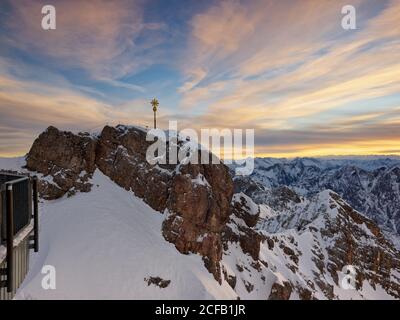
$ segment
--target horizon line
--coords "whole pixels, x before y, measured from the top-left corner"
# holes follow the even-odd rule
[[[357,158],[399,158],[400,161],[400,154],[395,154],[390,154],[332,154],[313,156],[297,156],[289,157],[275,156],[261,155],[257,155],[253,157],[244,157],[232,159],[228,159],[225,161],[232,161],[248,159],[284,159],[288,160],[301,159],[331,159],[340,158],[344,159]],[[0,159],[11,159],[24,158],[28,155],[28,151],[25,155],[16,155],[8,156],[6,155],[4,156],[0,154]]]

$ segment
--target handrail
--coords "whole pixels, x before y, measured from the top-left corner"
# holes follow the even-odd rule
[[[33,187],[33,205],[34,203],[33,209],[34,229],[34,252],[38,252],[39,250],[39,224],[38,203],[38,178],[35,176],[32,181]]]
[[[7,292],[13,292],[14,290],[13,286],[14,282],[14,252],[13,248],[14,240],[14,233],[13,210],[13,184],[6,184],[6,197],[7,211],[6,213],[7,217],[6,221],[7,229],[7,261]]]
[[[38,205],[38,180],[36,176],[32,178],[28,176],[23,176],[9,175],[14,176],[18,179],[8,181],[4,183],[6,199],[6,213],[5,211],[6,219],[6,253],[7,269],[6,271],[7,279],[4,284],[7,286],[7,292],[12,293],[15,291],[15,277],[14,254],[14,241],[15,237],[14,232],[14,199],[14,188],[15,184],[28,180],[28,187],[31,191],[28,192],[28,201],[33,202],[33,213],[31,206],[29,210],[30,212],[29,220],[33,221],[33,227],[31,233],[33,230],[33,236],[30,240],[34,240],[32,244],[28,244],[30,249],[31,247],[37,253],[39,249],[39,228]],[[20,230],[20,231],[17,235],[24,230],[25,228]],[[29,224],[25,226],[29,228]],[[30,225],[32,225],[31,221]]]
[[[27,176],[26,176],[13,180],[8,181],[4,184],[7,185],[13,185],[15,184],[29,179],[29,177]]]

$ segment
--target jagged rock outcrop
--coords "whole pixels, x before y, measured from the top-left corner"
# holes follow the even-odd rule
[[[229,223],[224,227],[223,238],[225,248],[227,251],[228,243],[238,243],[242,251],[246,254],[250,255],[254,261],[259,261],[260,242],[266,239],[254,228],[258,221],[260,213],[259,206],[253,202],[251,198],[242,193],[236,193],[232,199],[232,214],[230,217]]]
[[[289,300],[292,292],[292,288],[289,282],[284,282],[283,285],[278,283],[274,283],[271,289],[270,296],[269,294],[268,300]]]
[[[222,247],[221,234],[231,212],[230,204],[233,192],[233,183],[227,167],[222,164],[203,165],[199,164],[188,164],[184,165],[166,164],[151,165],[146,159],[146,152],[152,142],[146,141],[146,131],[136,127],[120,126],[114,127],[106,126],[97,137],[60,131],[51,126],[37,138],[27,156],[27,168],[43,175],[41,191],[43,198],[54,199],[77,190],[85,192],[90,191],[88,179],[97,167],[100,170],[123,188],[130,190],[157,211],[164,212],[166,216],[162,231],[165,239],[175,244],[176,248],[183,253],[193,252],[201,254],[207,267],[217,280],[221,282],[221,271],[219,263],[222,256]],[[180,141],[179,149],[184,142]]]
[[[190,165],[180,167],[180,173],[174,176],[172,182],[170,190],[170,195],[167,205],[168,211],[168,216],[163,225],[163,233],[165,238],[175,244],[179,251],[187,253],[190,252],[200,252],[205,258],[205,263],[218,280],[221,281],[221,272],[219,264],[215,264],[215,261],[219,261],[222,257],[222,249],[221,234],[231,212],[230,203],[233,191],[233,184],[227,169],[224,165],[220,164],[212,165]]]
[[[67,193],[72,194],[77,191],[88,192],[92,188],[89,180],[93,173],[96,167],[95,161],[96,157],[96,140],[87,135],[81,134],[76,135],[70,132],[61,131],[54,127],[49,127],[46,131],[41,134],[34,142],[26,158],[26,169],[40,173],[49,179],[40,179],[40,191],[42,196],[46,199],[55,199],[60,197]]]
[[[254,227],[257,223],[259,218],[260,212],[260,208],[253,202],[251,198],[242,193],[238,193],[234,195],[232,202],[233,213],[238,217],[244,220],[248,227]]]
[[[98,168],[120,186],[128,190],[133,191],[135,195],[141,198],[153,208],[158,211],[162,211],[166,208],[171,180],[175,166],[167,166],[163,169],[158,165],[150,165],[146,160],[146,150],[152,144],[146,140],[146,132],[135,127],[117,126],[118,127],[105,126],[97,140],[96,157],[96,164]]]
[[[400,254],[389,240],[385,238],[377,225],[371,220],[354,210],[337,194],[331,191],[324,191],[310,199],[306,199],[299,203],[293,202],[291,208],[283,214],[279,214],[260,223],[259,228],[269,235],[279,235],[279,245],[273,249],[287,256],[289,263],[286,267],[295,274],[303,273],[303,278],[308,280],[305,284],[293,283],[293,289],[300,297],[301,290],[307,290],[313,293],[321,291],[323,295],[318,298],[334,299],[338,298],[338,288],[342,288],[343,269],[347,266],[352,266],[356,272],[354,280],[356,287],[362,298],[366,285],[374,288],[378,285],[384,289],[388,294],[398,299],[400,298],[400,289],[399,278],[394,275],[400,275]],[[311,255],[313,260],[309,270],[302,270],[301,263],[302,255]],[[306,278],[305,274],[311,271],[310,276]],[[309,243],[304,243],[306,238]]]
[[[189,164],[180,166],[172,165],[150,165],[146,160],[146,151],[152,142],[146,142],[146,132],[133,127],[120,126],[115,128],[106,126],[99,137],[98,141],[96,162],[100,170],[121,186],[132,191],[138,196],[144,199],[150,206],[159,211],[166,211],[166,219],[163,225],[163,236],[175,245],[181,253],[198,252],[205,258],[206,265],[219,281],[220,278],[219,261],[222,255],[222,247],[220,234],[230,214],[230,201],[233,190],[233,184],[227,168],[223,164],[211,165]]]
[[[337,274],[347,265],[352,265],[358,269],[357,275],[355,283],[358,289],[362,288],[364,279],[368,281],[373,288],[379,284],[389,293],[400,300],[400,285],[392,275],[400,271],[400,253],[394,248],[393,244],[386,240],[378,226],[374,222],[357,212],[341,199],[339,195],[333,192],[329,195],[335,200],[331,202],[331,208],[339,211],[333,223],[326,224],[322,232],[322,236],[334,239],[334,244],[327,247],[327,251],[330,257],[330,261],[327,265],[327,270],[337,284],[339,280]]]
[[[344,295],[350,295],[354,298],[361,299],[374,295],[373,290],[385,292],[388,298],[400,299],[400,253],[384,235],[377,224],[352,208],[337,193],[327,190],[309,197],[302,197],[286,187],[270,188],[261,187],[256,183],[252,183],[247,176],[244,180],[250,183],[241,183],[242,178],[235,178],[236,191],[246,193],[247,198],[256,199],[260,214],[257,224],[250,228],[244,220],[247,205],[238,213],[234,208],[225,236],[224,268],[231,272],[225,272],[227,279],[235,279],[236,290],[242,286],[241,295],[251,297],[254,291],[262,292],[266,285],[269,299],[342,299]],[[260,237],[258,243],[251,246],[257,250],[257,255],[249,253],[240,241],[253,232],[253,238]],[[343,285],[347,267],[354,271],[353,281],[355,288],[347,288]],[[251,292],[245,291],[251,284],[255,289]],[[241,199],[238,193],[233,199]]]

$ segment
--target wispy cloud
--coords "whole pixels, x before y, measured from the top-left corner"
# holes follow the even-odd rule
[[[190,79],[183,87],[183,106],[195,108],[207,101],[207,109],[197,122],[206,125],[257,128],[258,136],[266,135],[282,142],[280,153],[305,152],[307,147],[296,148],[294,144],[311,144],[313,149],[317,147],[306,136],[319,135],[318,144],[321,152],[338,151],[338,145],[346,143],[346,149],[356,152],[368,150],[356,146],[370,140],[369,147],[372,153],[371,144],[379,145],[380,141],[387,138],[381,121],[372,114],[359,116],[358,121],[368,118],[370,123],[376,121],[368,132],[356,125],[358,119],[346,119],[349,113],[363,113],[359,103],[384,98],[400,93],[400,29],[394,27],[400,15],[400,3],[396,1],[385,1],[378,5],[361,1],[351,3],[357,7],[359,27],[357,31],[346,31],[341,28],[341,8],[346,2],[310,1],[292,2],[280,1],[252,1],[248,3],[237,1],[221,2],[193,19],[192,40],[187,50],[194,56],[189,67],[184,68]],[[337,136],[334,120],[325,122],[327,129],[322,137],[315,129],[324,120],[324,114],[348,105],[347,112],[342,111],[338,121],[352,125],[352,129]],[[190,76],[192,70],[207,70],[196,83]],[[380,115],[388,111],[370,104],[369,109]],[[399,136],[390,135],[394,145],[400,142]],[[285,142],[285,137],[290,137],[292,143]],[[221,90],[214,90],[216,83]],[[325,148],[322,140],[327,140]],[[221,80],[220,74],[226,74]],[[269,152],[263,147],[263,153]],[[334,148],[331,139],[335,140]]]
[[[60,68],[78,67],[88,72],[90,76],[98,80],[106,80],[111,84],[122,86],[120,82],[112,81],[141,70],[152,63],[149,50],[160,43],[160,38],[155,39],[146,33],[165,28],[162,23],[146,23],[143,19],[143,8],[140,1],[132,0],[111,1],[105,0],[83,1],[53,1],[57,14],[57,30],[47,31],[42,30],[40,22],[43,16],[41,13],[42,1],[23,0],[9,2],[12,8],[12,13],[9,17],[7,24],[11,31],[9,38],[10,43],[17,47],[51,59],[53,63],[60,64]],[[138,37],[145,35],[144,39],[139,44]]]
[[[166,127],[169,119],[178,120],[181,127],[210,128],[256,128],[257,153],[265,155],[308,155],[364,153],[381,153],[385,150],[398,150],[400,115],[400,30],[397,26],[400,19],[400,2],[396,0],[369,1],[359,0],[351,1],[357,10],[358,29],[346,31],[341,28],[341,8],[349,1],[236,0],[202,2],[183,23],[176,9],[171,19],[161,2],[148,3],[141,1],[81,1],[54,1],[57,11],[57,30],[45,33],[40,27],[42,1],[8,1],[12,9],[5,23],[8,32],[1,32],[2,49],[0,53],[0,129],[1,133],[0,146],[22,151],[27,149],[34,136],[47,125],[54,124],[66,129],[81,130],[116,122],[151,123],[152,115],[147,104],[150,97],[163,95],[158,122]],[[12,56],[15,51],[32,57],[23,64]],[[169,83],[167,87],[160,88],[161,78]],[[75,81],[69,75],[77,70]],[[15,147],[9,146],[9,141],[13,141]]]
[[[142,100],[132,100],[123,104],[109,104],[85,94],[83,89],[70,84],[65,78],[51,84],[47,84],[33,80],[21,79],[9,73],[10,69],[15,71],[15,67],[6,67],[10,61],[0,60],[0,153],[8,156],[22,154],[26,152],[37,135],[47,127],[53,125],[65,130],[80,131],[99,131],[106,124],[113,124],[135,122],[144,124],[151,123],[150,117],[146,117],[144,110],[148,103]]]

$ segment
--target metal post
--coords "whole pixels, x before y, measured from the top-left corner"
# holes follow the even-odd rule
[[[5,205],[6,203],[6,191],[4,190],[0,190],[0,220],[1,218],[0,224],[1,230],[0,232],[1,236],[0,240],[0,244],[6,242],[6,237],[7,233],[6,228],[6,209]],[[4,198],[3,196],[4,194]],[[3,209],[4,207],[4,211]]]
[[[33,192],[34,212],[33,216],[34,222],[34,252],[38,252],[39,250],[39,224],[38,205],[38,181],[37,177],[34,177],[32,183],[33,181]]]
[[[7,230],[7,292],[14,292],[14,252],[13,248],[14,238],[14,232],[13,209],[13,188],[12,184],[6,184],[6,198],[7,214],[6,218]]]

